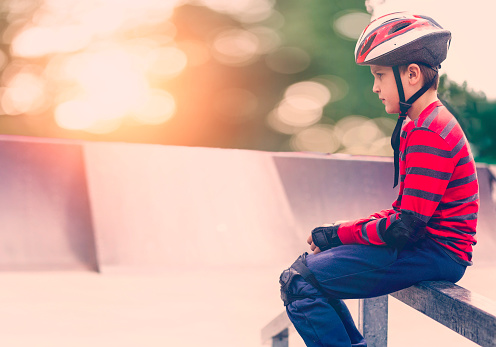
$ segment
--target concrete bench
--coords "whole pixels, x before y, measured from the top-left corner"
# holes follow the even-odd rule
[[[391,294],[390,295],[481,346],[496,346],[496,302],[495,302],[452,283],[440,281],[425,281],[413,286]],[[369,347],[387,347],[388,307],[388,295],[375,298],[359,300],[359,318],[358,327],[366,339]],[[284,311],[261,330],[262,340],[265,344],[271,339],[273,347],[287,347],[289,332],[292,325]]]

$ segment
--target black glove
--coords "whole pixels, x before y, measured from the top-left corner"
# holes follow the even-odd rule
[[[426,223],[408,213],[402,213],[399,219],[395,221],[386,229],[382,235],[384,241],[387,245],[401,250],[406,244],[413,244],[425,237],[426,231]]]
[[[337,233],[339,225],[335,225],[328,226],[318,227],[312,230],[312,239],[315,245],[322,251],[335,247],[339,246],[343,244],[339,238]]]

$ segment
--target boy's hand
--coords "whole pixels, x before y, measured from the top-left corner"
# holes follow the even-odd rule
[[[312,234],[311,233],[308,239],[307,238],[307,242],[310,246],[311,251],[312,250],[314,254],[321,252],[320,248],[315,245],[312,238]]]
[[[312,253],[316,254],[321,252],[320,248],[316,246],[314,242],[313,243],[312,233],[310,233],[310,235],[307,240],[307,242],[310,246],[310,249],[314,252]],[[322,227],[327,227],[333,225],[331,224],[323,224]]]

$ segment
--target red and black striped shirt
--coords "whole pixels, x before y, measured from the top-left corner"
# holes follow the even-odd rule
[[[453,259],[464,265],[471,265],[472,247],[477,242],[475,237],[479,204],[478,185],[475,162],[471,153],[469,144],[457,120],[440,102],[436,101],[427,107],[415,121],[409,121],[403,126],[400,143],[400,183],[398,199],[392,204],[392,209],[386,210],[373,214],[367,218],[343,223],[339,226],[338,235],[343,244],[357,243],[362,244],[385,245],[381,235],[404,211],[412,214],[427,224],[428,236],[441,245]]]

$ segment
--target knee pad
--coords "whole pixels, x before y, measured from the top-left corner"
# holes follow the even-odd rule
[[[304,295],[294,294],[290,288],[293,281],[298,275],[317,289],[323,293],[322,289],[320,285],[316,279],[314,275],[306,265],[306,257],[309,253],[305,253],[299,257],[288,269],[284,270],[280,276],[279,280],[281,287],[281,299],[283,300],[285,307],[295,300],[299,300],[310,297],[308,295]]]
[[[288,306],[292,301],[299,300],[304,298],[303,296],[292,293],[290,287],[292,283],[294,278],[300,274],[293,268],[291,267],[282,272],[279,279],[279,282],[281,286],[281,298],[284,302],[284,306]]]

